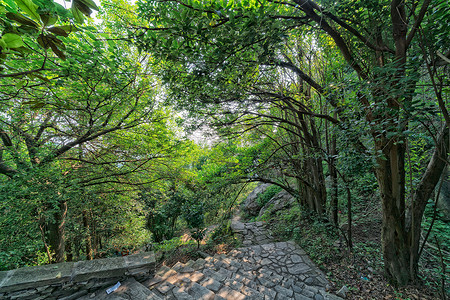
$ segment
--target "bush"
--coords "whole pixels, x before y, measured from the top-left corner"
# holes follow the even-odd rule
[[[259,195],[258,196],[256,200],[259,205],[263,206],[272,199],[275,195],[279,193],[282,189],[281,187],[274,185],[270,185],[265,191]]]

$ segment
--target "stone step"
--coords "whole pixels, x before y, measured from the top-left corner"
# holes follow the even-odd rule
[[[320,271],[316,271],[311,262],[307,260],[304,252],[296,244],[286,243],[270,243],[272,244],[255,245],[234,250],[227,255],[217,255],[203,259],[191,260],[186,263],[177,262],[172,268],[163,266],[157,270],[154,277],[145,281],[141,284],[136,281],[127,281],[116,291],[110,295],[108,299],[125,299],[204,300],[260,300],[295,299],[334,300],[341,299],[326,292],[324,285],[327,281]],[[314,284],[308,284],[306,278],[314,278]],[[106,293],[99,298],[95,295],[94,299],[106,299]]]
[[[164,266],[160,267],[152,278],[140,283],[135,280],[127,280],[112,294],[108,295],[108,299],[138,299],[191,300],[259,300],[295,299],[334,300],[342,299],[325,291],[328,282],[325,276],[312,262],[301,248],[294,243],[288,242],[268,243],[264,240],[259,240],[265,243],[259,243],[236,249],[226,255],[222,254],[190,261],[184,263],[178,262],[171,268]],[[263,223],[253,224],[237,223],[232,226],[242,233],[264,236],[265,227]],[[86,299],[106,299],[106,293],[100,295],[86,295]]]
[[[218,257],[210,257],[198,262],[191,261],[185,264],[181,263],[177,263],[171,268],[163,266],[158,270],[153,278],[143,282],[143,285],[153,291],[157,295],[163,299],[211,299],[218,300],[225,299],[229,300],[240,299],[271,299],[265,294],[276,295],[276,291],[266,291],[266,294],[262,293],[257,290],[258,286],[256,279],[256,275],[236,268],[236,272],[229,271],[226,267],[232,267],[233,263],[233,259],[223,256]],[[193,265],[204,266],[194,271]]]
[[[93,300],[91,299],[100,300],[122,300],[129,299],[152,300],[161,300],[165,299],[159,296],[149,289],[137,281],[133,278],[129,278],[120,285],[116,290],[109,294],[106,293],[106,290],[100,290],[85,296],[76,299],[83,300]]]

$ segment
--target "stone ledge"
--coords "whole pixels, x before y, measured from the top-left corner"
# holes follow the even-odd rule
[[[99,259],[88,261],[70,262],[40,266],[28,267],[7,271],[0,272],[0,293],[4,295],[13,292],[29,289],[36,289],[47,286],[62,286],[70,284],[81,284],[91,280],[99,280],[129,276],[148,276],[153,274],[155,266],[155,259],[153,251],[122,257]]]

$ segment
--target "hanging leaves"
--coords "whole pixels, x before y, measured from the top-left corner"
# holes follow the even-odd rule
[[[27,54],[31,53],[29,47],[34,48],[33,53],[36,49],[29,43],[34,41],[44,49],[51,49],[60,59],[66,59],[64,52],[65,46],[62,40],[57,37],[67,37],[73,32],[79,31],[74,25],[55,25],[60,20],[64,21],[71,17],[76,23],[83,24],[85,20],[85,17],[89,17],[93,10],[100,10],[93,0],[73,0],[71,10],[67,9],[51,0],[35,3],[31,0],[4,0],[2,6],[0,6],[0,13],[7,18],[3,18],[4,24],[3,36],[0,35],[0,49],[15,49],[12,52],[0,51],[0,62],[7,60],[11,55],[12,59],[16,55],[23,57]],[[18,77],[22,73],[17,70]],[[12,73],[5,76],[11,77]],[[85,28],[86,31],[91,30]]]
[[[11,20],[16,22],[22,25],[33,26],[31,27],[39,28],[39,24],[34,21],[31,19],[19,13],[8,12],[7,14],[6,12],[6,17]]]
[[[70,34],[63,29],[59,27],[52,27],[47,29],[48,31],[53,33],[53,34],[66,37]]]
[[[41,16],[40,17],[44,26],[50,26],[54,24],[55,24],[58,19],[58,15],[57,14],[47,13],[43,13],[39,15]]]
[[[26,13],[32,18],[37,21],[40,21],[40,17],[38,13],[37,12],[38,6],[35,4],[30,0],[15,0],[16,3],[18,7]]]

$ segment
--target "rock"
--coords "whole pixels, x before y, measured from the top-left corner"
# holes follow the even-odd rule
[[[231,226],[230,224],[231,229],[235,232],[241,232],[245,230],[245,226],[244,223],[237,221],[232,221]]]
[[[349,290],[345,284],[336,294],[337,295],[340,297],[345,298],[346,298],[346,294]]]
[[[270,213],[272,214],[276,212],[277,211],[287,209],[291,207],[295,202],[295,197],[283,190],[270,199],[259,212],[259,216],[266,214],[268,209],[270,208]]]
[[[266,191],[266,189],[272,184],[262,184],[258,186],[247,196],[247,197],[242,206],[243,211],[244,211],[250,216],[257,216],[260,211],[262,207],[262,206],[257,200],[258,196]]]

